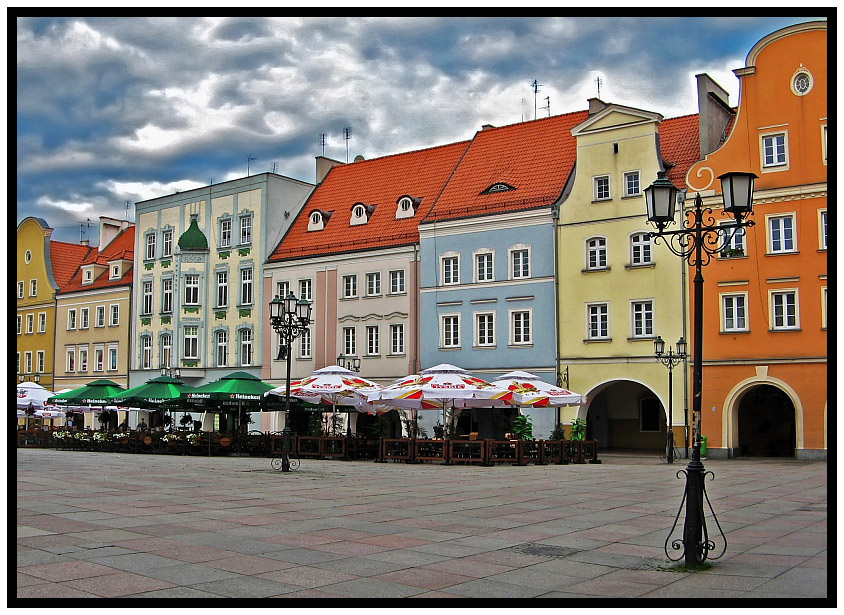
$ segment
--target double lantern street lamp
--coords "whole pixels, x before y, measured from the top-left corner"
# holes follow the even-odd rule
[[[753,173],[741,172],[726,173],[718,177],[721,182],[724,212],[735,220],[718,225],[711,207],[704,208],[700,194],[695,195],[694,208],[686,212],[686,218],[681,228],[669,230],[665,227],[675,223],[675,212],[678,190],[667,178],[665,171],[660,171],[656,181],[645,190],[648,220],[658,231],[649,233],[649,237],[663,240],[670,251],[695,266],[693,316],[693,445],[691,460],[686,469],[677,472],[686,474],[686,485],[683,499],[664,547],[667,557],[675,561],[668,552],[668,544],[685,501],[686,513],[683,538],[672,541],[672,550],[683,549],[686,566],[697,566],[706,560],[719,558],[726,552],[726,539],[709,504],[724,543],[722,552],[716,557],[709,557],[709,552],[716,547],[708,535],[704,517],[703,502],[706,497],[704,482],[706,474],[701,458],[702,348],[703,308],[703,285],[702,266],[711,262],[711,257],[729,244],[733,236],[743,228],[752,226],[756,223],[748,218],[752,213],[753,182],[758,176]]]
[[[347,357],[341,353],[337,358],[337,365],[341,367],[357,373],[360,372],[361,364],[361,359],[357,357]]]
[[[292,342],[306,331],[311,323],[312,303],[304,299],[297,299],[292,292],[288,292],[287,296],[282,299],[278,295],[269,303],[270,319],[270,325],[279,335],[280,340],[277,360],[287,359],[286,374],[285,425],[283,432],[282,472],[290,472],[290,430],[289,425]]]
[[[654,347],[656,358],[669,369],[668,417],[667,444],[667,454],[666,452],[667,463],[674,464],[674,452],[673,413],[673,367],[677,365],[686,358],[686,353],[687,343],[681,336],[676,345],[677,350],[676,354],[670,347],[667,353],[665,353],[665,343],[659,335],[654,342]]]

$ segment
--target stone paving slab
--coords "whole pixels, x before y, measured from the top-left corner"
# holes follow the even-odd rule
[[[801,598],[808,607],[828,596],[827,463],[789,460],[705,460],[717,479],[707,482],[707,491],[729,542],[726,554],[702,571],[689,572],[667,558],[662,550],[685,486],[675,475],[684,464],[666,465],[655,456],[607,455],[601,465],[477,467],[307,460],[293,473],[271,472],[267,459],[143,456],[143,472],[138,473],[138,456],[19,448],[17,455],[17,598],[22,606],[40,598],[260,598],[281,597],[305,599],[418,597],[434,599],[479,598],[720,598]],[[710,518],[710,537],[720,546],[721,538]]]

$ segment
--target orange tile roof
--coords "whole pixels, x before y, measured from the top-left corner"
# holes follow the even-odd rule
[[[134,258],[135,226],[130,226],[115,237],[101,253],[96,247],[92,249],[78,266],[72,277],[61,287],[60,292],[76,292],[82,290],[96,289],[126,285],[132,283],[133,274],[131,266],[126,270],[121,278],[116,280],[111,280],[108,271],[104,272],[90,284],[82,286],[82,273],[81,266],[97,263],[108,267],[108,262],[123,258],[132,262]]]
[[[586,110],[480,131],[476,135],[453,177],[423,222],[451,219],[549,206],[559,198],[576,160],[576,140],[570,131],[589,116]],[[482,193],[495,183],[504,183],[516,189],[503,192]]]
[[[334,167],[315,190],[286,234],[268,259],[273,262],[312,256],[352,252],[361,250],[406,245],[418,243],[418,224],[436,200],[469,145],[469,140],[447,145],[350,163]],[[413,218],[395,219],[398,200],[405,195],[421,199],[421,203]],[[352,206],[358,202],[376,206],[367,224],[350,226]],[[314,210],[333,213],[322,231],[308,231],[309,217]]]
[[[685,178],[690,167],[700,159],[699,126],[699,114],[695,114],[663,120],[659,127],[660,145],[664,161],[676,165],[668,169],[667,178],[679,189],[686,188]]]
[[[85,259],[92,249],[88,246],[55,241],[50,241],[50,256],[54,279],[59,287],[58,292],[63,291],[78,270],[79,266]]]

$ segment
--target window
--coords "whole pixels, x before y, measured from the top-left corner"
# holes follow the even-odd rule
[[[288,294],[290,289],[290,285],[288,281],[281,282],[277,282],[276,287],[276,294],[279,298],[284,299]]]
[[[379,328],[376,324],[375,326],[366,326],[367,344],[367,354],[371,356],[380,354]]]
[[[25,373],[32,373],[32,368],[33,364],[32,361],[33,357],[31,351],[25,351]]]
[[[76,360],[76,352],[74,348],[66,349],[66,372],[70,373],[76,371],[75,358]],[[27,370],[31,372],[31,367]]]
[[[305,328],[302,333],[299,339],[300,351],[300,358],[311,358],[311,334],[310,329]]]
[[[232,219],[223,219],[220,224],[220,247],[231,247]]]
[[[47,316],[46,312],[39,312],[38,317],[38,333],[45,333],[46,331]],[[86,329],[87,327],[87,308],[85,308],[86,318]]]
[[[108,349],[109,359],[109,364],[108,369],[113,371],[118,369],[118,348],[114,346],[110,346]]]
[[[375,296],[381,294],[381,281],[380,272],[375,272],[366,274],[367,292],[367,296]]]
[[[120,266],[118,265],[114,265],[111,269],[111,274],[110,278],[113,279],[118,279],[120,276]]]
[[[240,218],[240,244],[247,244],[251,243],[252,233],[252,216],[245,216]]]
[[[356,339],[355,335],[356,331],[354,327],[343,327],[343,342],[344,354],[348,357],[356,355]]]
[[[228,307],[228,272],[222,271],[217,273],[217,307]]]
[[[17,335],[21,335],[22,333],[22,326],[23,316],[21,315],[17,315],[16,318],[16,327]]]
[[[141,314],[146,315],[152,314],[153,308],[153,281],[146,281],[142,283],[142,303]],[[100,310],[103,312],[103,321],[104,319],[104,313],[105,309],[103,305],[97,308],[98,312],[98,322]],[[98,324],[98,326],[104,326],[104,322],[103,324]]]
[[[787,164],[787,144],[786,133],[782,133],[770,134],[761,136],[762,148],[762,167],[782,166]]]
[[[606,239],[602,237],[596,237],[587,240],[587,269],[607,269],[607,256]]]
[[[304,280],[300,280],[300,299],[311,301],[312,299],[312,285],[310,279],[306,279]]]
[[[21,354],[22,353],[18,352],[16,354],[17,358],[16,369],[16,373],[20,374],[21,372],[20,368],[21,366]]]
[[[89,283],[92,281],[92,271],[89,269],[84,271],[84,282]]]
[[[825,124],[821,126],[822,133],[821,137],[822,143],[822,154],[823,164],[826,165],[827,163],[827,125]]]
[[[529,249],[525,248],[520,248],[511,250],[512,275],[512,279],[522,279],[530,277],[530,264]]]
[[[32,334],[34,329],[34,315],[32,314],[27,314],[26,317],[26,333],[28,334]]]
[[[630,172],[624,173],[624,196],[629,197],[634,196],[638,196],[641,194],[640,189],[640,176],[638,171],[634,171]]]
[[[155,233],[150,233],[146,235],[145,260],[151,260],[155,258]]]
[[[797,293],[794,289],[787,291],[771,291],[771,317],[773,330],[790,330],[799,329],[798,316]]]
[[[352,298],[357,297],[357,275],[344,275],[343,278],[343,298]]]
[[[79,329],[89,329],[89,308],[80,308],[80,318]],[[41,314],[39,314],[39,332],[44,332],[44,328],[42,328],[42,321]],[[45,327],[46,321],[46,314],[43,314],[43,323]]]
[[[745,255],[745,246],[746,228],[724,228],[722,231],[724,244],[720,254],[720,258],[727,258]],[[725,222],[718,225],[724,225],[731,224]]]
[[[24,281],[18,281],[17,284],[17,298],[20,299],[24,299],[25,285]]]
[[[587,304],[588,333],[586,339],[593,340],[609,339],[608,314],[608,303]]]
[[[28,264],[32,261],[31,260],[32,254],[30,250],[26,250],[25,253],[25,263]]]
[[[611,198],[610,187],[610,178],[607,174],[607,176],[594,177],[594,200],[598,201],[603,200],[607,200]]]
[[[160,366],[167,368],[172,367],[172,337],[170,333],[161,334],[160,342],[161,342]]]
[[[77,314],[76,309],[69,309],[68,312],[67,330],[76,330],[77,326],[77,322],[76,318]]]
[[[475,337],[477,346],[495,346],[494,325],[494,313],[477,313],[475,316]]]
[[[821,289],[821,319],[822,329],[827,329],[827,287],[823,286]]]
[[[151,369],[152,365],[152,336],[141,336],[141,369]]]
[[[653,337],[653,302],[649,300],[647,301],[635,301],[631,303],[632,319],[632,337]]]
[[[630,258],[631,265],[646,265],[652,263],[651,240],[648,233],[634,233],[630,239]],[[604,258],[606,262],[606,252],[604,252]]]
[[[494,279],[493,274],[493,252],[483,252],[475,255],[475,261],[476,265],[475,272],[476,273],[475,280],[477,282],[491,281]]]
[[[406,292],[405,285],[405,270],[394,270],[389,272],[390,282],[390,294],[401,294]]]
[[[30,297],[36,297],[37,295],[37,279],[34,279],[30,280]]]
[[[253,361],[253,354],[252,331],[249,329],[242,329],[240,332],[240,362],[241,366],[251,366]]]
[[[105,327],[105,306],[96,306],[96,316],[95,327]],[[151,292],[151,286],[150,288],[150,294]]]
[[[185,296],[184,305],[199,305],[199,274],[190,274],[185,276]]]
[[[172,313],[173,309],[173,280],[170,278],[162,280],[162,312],[166,314]]]
[[[446,256],[441,259],[442,263],[442,283],[445,285],[459,284],[459,256]]]
[[[198,359],[198,326],[186,326],[184,329],[184,359]]]
[[[241,285],[241,305],[251,305],[253,302],[253,272],[252,268],[240,269]]]
[[[532,343],[531,316],[530,310],[521,310],[511,312],[512,345],[528,345]]]
[[[110,326],[119,326],[119,304],[112,304],[110,307],[111,316],[110,321]]]
[[[774,216],[768,217],[768,229],[769,253],[775,253],[796,252],[796,245],[794,229],[794,215],[792,215]]]
[[[640,431],[645,432],[657,432],[661,431],[661,413],[660,402],[655,397],[646,397],[641,400],[640,405]]]
[[[747,300],[747,293],[739,294],[727,294],[721,295],[722,323],[722,332],[727,332],[748,331],[747,310],[746,306]]]
[[[819,213],[819,249],[823,250],[827,250],[827,210],[820,210]]]
[[[404,324],[391,324],[390,327],[391,354],[402,354],[405,352],[404,339]]]
[[[95,354],[94,371],[104,371],[104,350],[101,348],[95,348],[94,352]]]
[[[169,229],[162,232],[162,257],[168,257],[172,256],[173,236],[173,231]]]
[[[39,349],[36,353],[36,369],[37,373],[45,373],[45,351]]]
[[[440,319],[440,343],[442,348],[456,348],[460,346],[459,315],[443,315]]]

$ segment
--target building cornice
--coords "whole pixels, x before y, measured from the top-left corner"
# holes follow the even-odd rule
[[[451,220],[428,222],[419,225],[419,233],[420,239],[427,239],[439,236],[507,229],[517,227],[545,224],[552,224],[553,220],[551,216],[553,204],[540,208]]]

